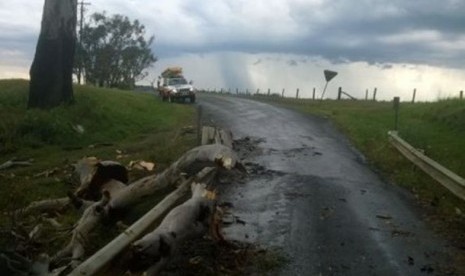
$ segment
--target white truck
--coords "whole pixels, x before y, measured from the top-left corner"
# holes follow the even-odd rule
[[[192,84],[192,82],[187,82],[182,73],[182,67],[170,67],[163,71],[161,75],[158,79],[157,85],[157,89],[162,100],[171,102],[180,101],[184,101],[188,98],[191,103],[195,103],[195,89]]]

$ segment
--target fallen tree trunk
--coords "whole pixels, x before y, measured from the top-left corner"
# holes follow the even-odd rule
[[[241,170],[242,166],[232,148],[219,144],[199,146],[187,152],[161,174],[149,176],[127,185],[127,173],[124,167],[116,162],[108,161],[99,161],[94,158],[87,158],[76,165],[76,169],[79,173],[81,184],[76,193],[70,193],[67,198],[42,201],[30,204],[25,210],[26,213],[35,210],[46,210],[73,205],[77,208],[83,210],[83,214],[73,230],[70,242],[52,258],[52,264],[56,266],[61,266],[65,260],[69,260],[68,256],[71,256],[71,267],[77,267],[81,262],[85,254],[85,249],[89,243],[88,237],[96,227],[106,217],[113,214],[113,210],[125,209],[141,202],[147,196],[172,186],[186,178],[190,179],[209,166],[216,169],[207,174],[203,171],[203,182],[208,183],[213,179],[217,168],[230,170],[236,168]],[[186,194],[187,190],[177,188],[177,193],[167,198],[160,203],[161,207],[155,210],[155,217],[159,217],[165,211],[170,209],[175,199],[179,198]],[[125,247],[124,243],[130,243],[141,234],[135,235],[130,231],[136,231],[131,228],[123,232],[132,237],[116,247]],[[97,255],[96,259],[111,259],[113,255],[106,253],[102,255]],[[140,234],[146,230],[137,230]],[[89,266],[101,266],[97,263]],[[84,268],[90,264],[86,261]],[[91,272],[95,268],[89,268]],[[148,226],[139,226],[143,228]]]
[[[202,145],[215,144],[220,144],[230,148],[233,148],[233,144],[232,133],[229,131],[220,128],[208,126],[204,126],[202,129],[202,138],[201,143]]]
[[[177,189],[166,197],[152,209],[136,222],[131,227],[127,229],[115,239],[89,258],[78,267],[72,271],[69,275],[92,275],[98,272],[131,243],[139,237],[158,219],[187,193],[191,184],[194,179],[190,178],[182,183]],[[206,183],[210,182],[216,170],[212,168],[206,168],[200,172],[195,180]]]
[[[94,180],[103,178],[98,175],[98,169],[84,168],[95,175],[90,176],[81,174],[81,180],[86,183],[81,184],[82,191],[93,196],[100,194],[105,195],[100,202],[93,204],[85,210],[83,216],[78,222],[76,227],[73,231],[73,235],[70,243],[54,257],[54,263],[58,263],[68,255],[72,255],[72,263],[73,267],[77,265],[84,254],[86,240],[80,237],[85,237],[99,224],[103,217],[114,214],[113,211],[127,208],[141,202],[144,197],[155,193],[172,185],[181,180],[184,174],[190,177],[198,173],[206,167],[218,167],[231,169],[240,164],[234,152],[229,148],[218,144],[201,146],[193,149],[187,152],[167,169],[162,173],[158,175],[146,177],[127,186],[120,181],[111,179],[103,184],[99,181],[97,186]],[[100,166],[98,162],[94,166]]]
[[[133,243],[131,250],[132,255],[129,264],[129,270],[132,272],[146,271],[145,275],[157,275],[160,271],[177,252],[181,244],[187,240],[200,237],[207,233],[215,207],[215,201],[207,198],[206,197],[207,192],[205,184],[194,183],[192,186],[192,197],[187,201],[171,210],[156,229],[139,240]]]
[[[144,197],[166,188],[181,179],[182,174],[186,174],[188,177],[196,174],[206,167],[218,167],[230,170],[237,167],[241,167],[237,155],[233,152],[231,148],[218,144],[206,145],[197,147],[187,152],[161,174],[144,178],[135,182],[124,188],[116,194],[112,196],[108,206],[109,211],[112,209],[120,209],[139,201]]]
[[[72,257],[71,266],[76,267],[81,261],[85,253],[85,248],[88,241],[87,239],[89,235],[95,228],[101,220],[104,215],[104,206],[109,202],[110,198],[108,193],[104,193],[102,199],[98,202],[96,202],[87,208],[84,212],[81,218],[74,229],[71,240],[66,247],[58,252],[53,258],[53,263],[58,263],[64,258],[69,255],[73,256]]]
[[[3,170],[11,167],[18,166],[30,166],[33,164],[29,161],[21,161],[9,160],[0,165],[0,170]]]
[[[52,199],[37,201],[33,202],[26,207],[18,210],[17,209],[16,214],[25,215],[29,214],[33,211],[42,212],[46,212],[59,210],[64,208],[70,204],[70,199],[67,197],[63,197],[65,198]]]

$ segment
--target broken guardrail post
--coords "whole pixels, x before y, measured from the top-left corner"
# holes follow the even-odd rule
[[[342,88],[343,87],[339,87],[338,90],[338,95],[337,99],[340,100],[341,100]]]

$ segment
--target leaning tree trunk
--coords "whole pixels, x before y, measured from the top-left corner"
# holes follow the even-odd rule
[[[69,103],[73,102],[72,72],[74,60],[76,36],[75,32],[77,19],[77,0],[45,0],[40,36],[37,44],[35,56],[30,71],[30,86],[29,93],[28,108],[51,108],[59,105],[63,103]]]

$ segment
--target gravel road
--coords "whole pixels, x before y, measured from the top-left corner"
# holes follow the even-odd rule
[[[224,229],[228,238],[242,241],[255,242],[267,247],[279,248],[287,255],[290,261],[277,275],[444,275],[451,265],[449,256],[453,253],[451,247],[428,228],[422,219],[414,198],[407,192],[392,184],[384,182],[367,164],[363,156],[326,120],[247,99],[200,94],[198,102],[203,106],[204,120],[232,130],[239,152],[250,173],[244,180],[226,185],[222,191],[222,200],[232,202],[234,206],[234,214],[240,223],[235,223]]]

